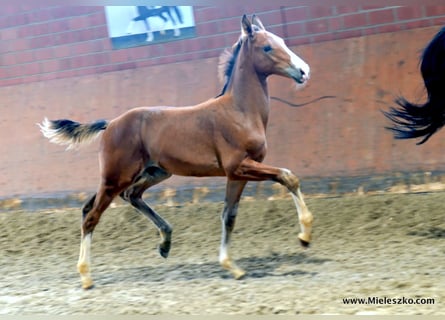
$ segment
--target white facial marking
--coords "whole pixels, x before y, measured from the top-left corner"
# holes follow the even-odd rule
[[[290,56],[293,67],[297,68],[302,70],[304,74],[303,78],[305,81],[309,79],[310,73],[310,68],[308,64],[289,49],[282,38],[274,34],[270,33],[269,33],[288,55]]]

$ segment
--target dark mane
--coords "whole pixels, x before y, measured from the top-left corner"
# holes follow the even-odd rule
[[[240,50],[242,42],[241,37],[238,42],[232,47],[232,50],[227,49],[221,54],[219,59],[218,74],[220,81],[224,83],[223,88],[221,92],[217,97],[222,96],[226,91],[232,75],[236,60]]]

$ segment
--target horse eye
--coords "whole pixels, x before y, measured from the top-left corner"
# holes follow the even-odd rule
[[[267,45],[263,47],[263,51],[267,53],[271,51],[272,51],[272,47],[269,45]]]

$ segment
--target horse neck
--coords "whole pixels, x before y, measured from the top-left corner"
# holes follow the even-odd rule
[[[250,59],[246,58],[241,54],[236,64],[230,89],[233,99],[235,108],[243,113],[252,120],[260,119],[265,127],[267,123],[269,112],[269,97],[266,76],[257,74]]]

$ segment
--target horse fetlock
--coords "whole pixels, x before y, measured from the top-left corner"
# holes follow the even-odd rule
[[[78,272],[82,275],[84,274],[88,274],[90,271],[89,265],[85,262],[82,262],[77,264],[77,268]]]
[[[82,262],[77,264],[77,269],[80,274],[80,276],[83,290],[84,289],[89,289],[93,287],[93,282],[91,277],[89,264],[85,263],[87,262]]]
[[[220,263],[223,268],[227,270],[230,270],[232,267],[232,263],[230,259],[229,258],[225,258],[221,260],[220,259]]]
[[[170,242],[171,240],[172,232],[172,228],[170,227],[166,227],[162,230],[159,230],[159,234],[161,239],[161,242]]]
[[[227,258],[220,260],[220,263],[223,268],[224,269],[230,271],[235,279],[238,280],[242,278],[246,275],[246,272],[242,269],[239,267],[228,258]]]

